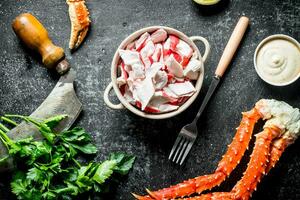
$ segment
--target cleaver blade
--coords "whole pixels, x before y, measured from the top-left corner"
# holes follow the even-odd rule
[[[44,119],[58,115],[65,114],[68,116],[64,119],[56,126],[55,131],[58,132],[69,129],[77,118],[82,110],[82,105],[77,96],[75,92],[73,83],[76,75],[76,72],[71,68],[67,73],[61,76],[54,88],[48,96],[42,103],[29,117]],[[14,139],[20,139],[25,138],[30,136],[38,140],[42,138],[42,137],[37,128],[33,124],[23,121],[17,126],[8,132],[7,134],[10,138]],[[13,166],[12,161],[13,160],[8,158],[3,162],[0,163],[0,171],[10,170]],[[8,156],[6,147],[0,142],[0,160]]]

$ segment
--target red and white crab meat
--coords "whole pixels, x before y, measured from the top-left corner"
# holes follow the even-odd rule
[[[196,92],[194,85],[194,81],[198,79],[203,63],[202,59],[197,57],[196,52],[184,41],[174,35],[170,35],[163,29],[159,29],[151,33],[145,32],[136,40],[128,45],[123,49],[119,49],[120,60],[118,68],[118,74],[117,83],[125,99],[130,103],[143,111],[151,113],[161,113],[173,111],[177,109],[191,96]]]

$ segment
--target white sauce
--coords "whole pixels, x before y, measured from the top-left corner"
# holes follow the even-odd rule
[[[298,108],[294,108],[288,104],[282,101],[273,100],[273,99],[268,100],[266,99],[262,99],[256,103],[256,108],[259,109],[260,113],[263,115],[264,119],[268,119],[266,123],[265,122],[265,127],[269,127],[273,125],[274,125],[281,129],[285,131],[283,137],[287,137],[289,138],[296,139],[300,134],[300,113]]]
[[[285,83],[291,81],[297,77],[300,73],[300,48],[295,44],[283,38],[281,39],[273,39],[265,43],[259,50],[257,54],[256,61],[257,68],[261,76],[266,80],[272,83]]]

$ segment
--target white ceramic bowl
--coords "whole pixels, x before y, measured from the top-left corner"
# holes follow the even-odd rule
[[[166,113],[158,114],[153,114],[144,112],[130,104],[122,95],[117,84],[117,65],[120,58],[118,51],[120,49],[124,49],[127,45],[135,40],[145,32],[149,32],[150,33],[160,28],[162,28],[168,32],[168,34],[172,34],[177,36],[181,39],[189,44],[197,53],[200,59],[201,56],[204,63],[210,51],[210,46],[208,42],[205,38],[198,36],[189,37],[177,30],[169,27],[161,26],[152,26],[150,27],[143,28],[133,33],[126,38],[120,45],[116,51],[112,61],[111,68],[111,82],[105,90],[104,95],[104,100],[108,107],[115,109],[122,109],[126,108],[137,115],[145,118],[154,119],[163,119],[172,117],[179,114],[189,107],[193,102],[196,98],[202,86],[204,75],[204,67],[202,66],[200,74],[196,82],[195,87],[196,91],[185,103],[180,106],[177,110]],[[109,93],[112,87],[120,102],[119,104],[113,104],[109,99]],[[195,44],[194,41],[202,41],[205,46],[205,51],[202,58],[200,51]]]
[[[267,37],[260,42],[255,51],[254,58],[254,63],[255,69],[260,78],[271,85],[276,86],[286,86],[293,83],[300,78],[300,73],[294,78],[292,80],[280,83],[276,82],[273,82],[264,78],[263,74],[260,73],[260,71],[257,66],[257,56],[259,51],[262,47],[264,45],[268,42],[275,39],[282,39],[286,40],[290,42],[296,46],[300,49],[300,45],[298,41],[291,37],[287,35],[281,34],[276,34]]]

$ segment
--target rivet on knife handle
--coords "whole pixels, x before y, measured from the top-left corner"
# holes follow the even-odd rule
[[[69,70],[70,66],[66,60],[65,61],[65,56],[64,51],[61,47],[55,46],[49,37],[48,33],[44,26],[32,15],[28,13],[24,13],[16,17],[12,23],[12,27],[15,33],[26,46],[33,50],[39,52],[42,57],[42,61],[46,68],[51,69],[55,68],[58,73],[62,74]]]
[[[244,16],[240,18],[232,34],[225,48],[223,53],[216,70],[215,73],[216,76],[221,77],[222,77],[224,73],[232,59],[241,41],[249,23],[249,19],[246,17]]]

